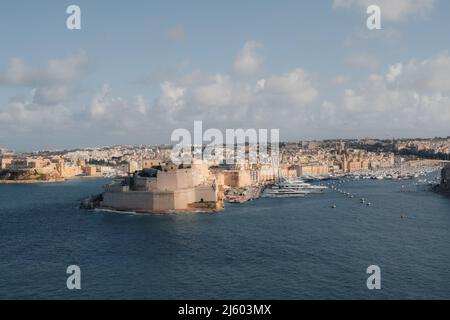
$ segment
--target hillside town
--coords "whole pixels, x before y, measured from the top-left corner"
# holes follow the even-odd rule
[[[207,165],[214,171],[225,171],[229,177],[233,176],[237,187],[245,186],[255,183],[273,180],[278,176],[299,177],[309,176],[314,177],[370,171],[398,167],[407,163],[421,158],[412,154],[407,154],[404,150],[415,151],[426,151],[431,154],[440,155],[450,155],[450,138],[442,139],[386,141],[369,139],[359,140],[344,140],[304,141],[296,143],[280,143],[279,167],[274,169],[271,162],[259,161],[255,163],[243,162],[237,162],[229,165],[227,161],[208,161]],[[144,169],[148,169],[155,160],[168,165],[171,161],[171,145],[148,146],[142,145],[135,146],[117,146],[56,151],[42,151],[30,153],[15,153],[12,149],[0,148],[0,180],[25,180],[34,176],[38,176],[40,180],[62,180],[78,177],[125,176]],[[230,155],[234,152],[226,152]],[[446,160],[444,156],[441,160]]]
[[[85,207],[94,207],[100,205],[105,208],[149,212],[158,212],[200,210],[218,211],[223,209],[224,200],[232,202],[245,202],[259,197],[265,187],[282,179],[322,180],[348,175],[371,177],[378,179],[406,179],[414,177],[426,166],[442,166],[446,162],[420,158],[411,151],[425,150],[429,153],[441,154],[449,151],[450,139],[437,140],[382,141],[378,140],[344,140],[304,141],[296,143],[281,143],[275,162],[259,157],[250,162],[249,151],[257,148],[247,145],[240,146],[246,156],[238,161],[230,162],[228,158],[196,159],[190,164],[176,164],[171,157],[172,147],[168,145],[144,146],[117,146],[59,151],[55,150],[30,153],[18,153],[6,148],[1,148],[0,161],[0,183],[29,183],[58,182],[70,179],[114,177],[111,183],[105,186],[102,195],[87,202]],[[238,154],[239,146],[224,146],[226,157],[233,157]],[[410,149],[410,153],[403,152]]]

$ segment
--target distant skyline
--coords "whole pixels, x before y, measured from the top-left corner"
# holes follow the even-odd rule
[[[24,154],[28,153],[45,152],[71,151],[76,150],[81,150],[96,149],[116,147],[132,147],[143,146],[147,147],[166,146],[170,147],[175,145],[177,143],[173,142],[174,143],[165,143],[145,144],[133,143],[121,144],[93,145],[83,145],[68,147],[59,147],[36,149],[26,149],[18,150],[4,146],[0,146],[0,149],[4,149],[16,153],[20,153]],[[382,138],[373,137],[353,138],[328,138],[318,139],[304,140],[300,139],[296,140],[287,140],[278,142],[281,144],[289,144],[302,142],[311,142],[340,141],[344,142],[354,140],[370,140],[383,141],[387,140],[402,141],[427,140],[443,139],[444,140],[450,139],[450,136],[445,137],[441,136],[434,137],[404,137]],[[208,144],[207,142],[202,143],[204,146]]]
[[[179,128],[192,129],[194,120],[203,120],[204,128],[280,128],[281,140],[290,141],[341,138],[446,137],[450,135],[450,58],[449,54],[450,24],[450,2],[441,0],[404,0],[238,1],[64,1],[52,0],[33,2],[20,0],[4,2],[0,14],[0,35],[3,42],[0,54],[0,146],[25,151],[125,144],[169,144],[172,130]],[[82,30],[66,29],[66,8],[72,4],[80,5],[82,14]],[[380,5],[382,15],[382,30],[368,30],[366,9],[369,4]]]

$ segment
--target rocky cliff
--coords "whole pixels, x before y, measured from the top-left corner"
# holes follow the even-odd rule
[[[450,194],[450,166],[447,166],[442,169],[441,178],[441,182],[439,186],[439,190],[442,192],[449,194]]]
[[[31,181],[42,182],[54,180],[61,180],[60,175],[56,172],[41,172],[38,170],[31,169],[23,170],[11,170],[7,169],[5,170],[0,170],[0,181],[14,181],[18,182],[25,181]]]

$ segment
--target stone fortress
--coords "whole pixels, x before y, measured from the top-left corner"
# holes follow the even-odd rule
[[[224,209],[224,175],[210,171],[206,163],[198,162],[188,166],[180,165],[180,166],[170,163],[162,163],[158,160],[149,160],[141,171],[134,172],[124,179],[116,180],[112,184],[105,186],[100,205],[101,208],[125,211],[160,213],[187,211],[219,211]]]

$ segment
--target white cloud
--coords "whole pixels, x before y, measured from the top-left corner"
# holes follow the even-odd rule
[[[90,114],[93,117],[100,117],[106,114],[107,109],[109,105],[109,103],[106,99],[110,93],[110,89],[108,85],[103,85],[103,86],[100,91],[96,93],[96,94],[91,101],[89,108]]]
[[[355,7],[361,10],[361,14],[366,14],[367,7],[371,5],[378,5],[381,9],[382,20],[383,19],[390,21],[400,21],[415,16],[424,16],[432,12],[436,1],[434,0],[334,0],[333,5],[336,8],[348,8]]]
[[[165,117],[170,118],[174,117],[185,105],[184,97],[186,89],[182,87],[168,81],[164,81],[160,86],[161,90],[157,105],[158,105],[160,111]]]
[[[290,72],[283,75],[275,75],[265,80],[265,82],[263,94],[270,96],[275,96],[283,100],[287,99],[292,101],[295,104],[303,105],[312,102],[317,97],[318,93],[309,76],[304,70],[299,68],[293,70]]]
[[[358,88],[345,90],[338,105],[340,118],[348,126],[345,130],[361,135],[374,136],[379,136],[384,133],[399,136],[447,135],[450,121],[450,59],[447,53],[444,53],[422,61],[412,60],[406,63],[398,63],[391,66],[385,75],[374,74],[370,76],[365,83],[361,84]],[[336,128],[341,131],[344,128]]]
[[[6,135],[11,130],[15,132],[32,132],[37,129],[44,129],[50,131],[65,129],[70,125],[72,114],[68,108],[62,105],[44,106],[37,104],[33,102],[33,93],[28,94],[30,95],[15,98],[10,101],[0,109],[0,128],[8,131],[2,133]]]
[[[33,96],[33,102],[37,104],[44,105],[55,105],[66,100],[72,92],[72,88],[66,85],[53,85],[55,86],[43,87],[39,87],[32,90]]]
[[[388,82],[391,83],[395,81],[401,74],[402,73],[403,65],[400,63],[396,63],[398,64],[392,65],[389,68],[388,74],[386,76]]]
[[[210,106],[219,107],[228,105],[232,101],[233,90],[230,78],[219,74],[211,78],[211,82],[207,84],[198,87],[194,89],[194,101],[202,105],[206,106]]]
[[[13,85],[33,87],[58,84],[71,82],[78,79],[83,71],[83,67],[87,64],[87,54],[83,51],[79,51],[78,53],[61,59],[53,59],[48,61],[47,65],[40,67],[32,66],[18,58],[13,58],[9,63],[6,70],[0,74],[0,83],[6,85]]]
[[[112,91],[108,84],[104,84],[100,90],[94,95],[88,108],[90,117],[93,120],[98,124],[101,120],[102,125],[117,127],[123,127],[132,128],[135,123],[139,123],[145,116],[147,112],[147,105],[145,99],[141,96],[137,96],[130,98],[123,98],[119,96],[114,96]]]
[[[233,64],[233,68],[235,72],[242,74],[253,74],[259,70],[263,61],[262,57],[258,54],[257,50],[262,48],[262,44],[258,42],[254,41],[247,41],[237,54]]]
[[[257,79],[241,77],[235,74],[209,74],[194,72],[165,81],[159,81],[159,90],[149,103],[142,95],[130,96],[117,95],[106,83],[93,94],[83,110],[71,109],[69,102],[73,87],[82,76],[81,71],[73,69],[72,65],[85,66],[79,59],[71,58],[61,59],[58,64],[66,72],[56,72],[53,67],[31,67],[25,63],[13,63],[5,72],[0,73],[3,83],[24,87],[28,90],[25,95],[14,98],[0,107],[0,136],[12,138],[16,132],[25,133],[20,137],[33,137],[35,132],[60,132],[68,136],[107,137],[109,133],[137,139],[145,134],[149,135],[148,142],[163,138],[169,139],[171,130],[181,127],[191,128],[194,120],[203,120],[205,128],[280,128],[282,137],[298,139],[309,137],[315,138],[395,135],[410,136],[447,134],[450,121],[450,57],[447,51],[426,59],[405,61],[393,64],[384,73],[378,72],[369,76],[366,81],[355,83],[356,79],[341,75],[327,79],[323,84],[319,83],[314,75],[301,68],[296,68],[284,73],[266,75]],[[41,75],[46,80],[39,83],[37,75]],[[332,89],[324,91],[323,86]]]
[[[87,55],[83,50],[77,53],[60,59],[52,59],[42,66],[32,65],[18,58],[11,59],[7,65],[6,69],[0,72],[0,83],[3,87],[14,86],[16,91],[22,89],[24,93],[14,97],[7,102],[0,106],[0,136],[7,137],[11,139],[18,139],[15,134],[29,134],[22,139],[33,139],[41,134],[67,131],[76,126],[75,113],[69,107],[70,101],[84,72],[87,61]]]
[[[83,109],[72,109],[64,104],[47,105],[35,103],[36,90],[32,90],[28,95],[16,97],[0,108],[0,136],[13,138],[16,133],[23,134],[28,134],[28,138],[33,138],[39,134],[61,134],[61,139],[74,136],[77,140],[103,137],[107,137],[109,133],[119,135],[145,133],[155,125],[150,115],[147,101],[142,96],[122,97],[115,95],[109,86],[105,83],[93,96],[89,104]],[[24,140],[27,136],[22,136]],[[42,141],[38,143],[46,143]]]
[[[218,128],[259,127],[279,126],[286,123],[292,123],[299,124],[298,119],[306,119],[305,113],[309,113],[310,105],[318,98],[318,90],[310,75],[303,70],[298,68],[284,74],[274,75],[255,81],[247,81],[224,74],[208,75],[196,73],[188,75],[173,82],[164,82],[161,86],[160,96],[156,100],[156,113],[158,117],[158,123],[185,127],[191,125],[193,121],[201,119],[209,126]]]
[[[427,91],[432,92],[450,93],[450,57],[446,51],[431,58],[422,61],[416,60],[412,60],[404,64],[400,64],[400,63],[390,67],[390,70],[387,76],[388,80],[394,85],[400,88],[415,90],[421,92]]]
[[[30,65],[18,58],[14,58],[9,61],[6,70],[0,73],[0,85],[21,87],[33,90],[33,103],[41,105],[56,105],[65,102],[73,92],[84,71],[88,60],[85,52],[81,50],[77,53],[60,59],[50,59],[45,66],[34,66]]]

